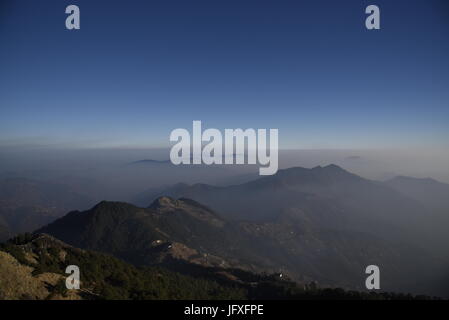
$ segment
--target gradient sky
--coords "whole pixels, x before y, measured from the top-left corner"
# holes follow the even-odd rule
[[[269,0],[181,0],[121,0],[53,0],[0,0],[0,145],[28,144],[91,147],[137,145],[147,147],[168,146],[170,130],[180,127],[191,129],[192,120],[202,120],[204,127],[227,128],[279,128],[281,148],[312,148],[449,147],[449,4],[447,0],[327,0]],[[381,31],[368,31],[365,27],[365,7],[374,3],[381,8]],[[81,11],[81,31],[65,30],[65,6],[77,4]]]

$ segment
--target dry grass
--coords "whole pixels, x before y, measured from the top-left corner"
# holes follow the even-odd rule
[[[0,251],[0,300],[15,300],[24,299],[28,300],[41,299],[45,299],[49,298],[54,299],[81,299],[75,292],[69,291],[66,297],[59,295],[50,295],[48,288],[57,284],[63,277],[62,275],[51,273],[44,273],[37,276],[32,275],[33,268],[31,267],[20,264],[14,257],[7,253]]]

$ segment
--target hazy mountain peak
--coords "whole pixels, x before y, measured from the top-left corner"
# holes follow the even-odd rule
[[[417,178],[406,176],[398,176],[384,182],[385,184],[399,192],[411,198],[415,199],[429,207],[429,208],[441,210],[443,212],[447,212],[447,208],[449,208],[449,185],[430,178]]]
[[[326,166],[317,166],[310,169],[301,167],[294,167],[286,169],[280,170],[276,175],[269,177],[256,180],[258,183],[263,182],[269,181],[284,184],[303,184],[312,182],[327,183],[331,180],[332,181],[338,181],[351,179],[351,180],[355,179],[358,180],[362,179],[362,178],[345,170],[342,168],[334,164],[331,164]]]
[[[349,175],[353,175],[353,174],[339,166],[335,164],[328,164],[330,165],[322,166],[316,166],[310,169],[309,168],[299,167],[293,167],[285,169],[279,170],[277,174],[274,176],[278,175],[282,175],[282,174],[295,172],[296,173],[308,173],[329,172],[333,172],[338,173],[336,172],[351,174]]]
[[[323,169],[330,170],[335,170],[347,172],[347,171],[342,168],[339,166],[335,164],[330,164],[324,167],[323,168]]]
[[[442,183],[430,177],[424,178],[418,178],[414,177],[406,176],[399,175],[387,181],[388,182],[413,182],[432,183]]]
[[[179,207],[179,201],[170,197],[166,196],[162,196],[153,201],[153,203],[148,207],[152,209],[170,208],[174,208]]]
[[[329,172],[342,173],[353,174],[351,173],[339,166],[335,164],[331,163],[331,164],[324,166],[317,166],[312,168],[311,171],[318,171]]]

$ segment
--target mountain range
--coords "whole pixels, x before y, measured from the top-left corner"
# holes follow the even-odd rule
[[[90,210],[82,212],[73,212],[38,231],[50,234],[68,243],[83,248],[108,252],[135,264],[151,265],[156,264],[171,265],[174,258],[206,266],[239,268],[255,272],[266,271],[284,273],[296,281],[303,282],[315,280],[326,286],[363,289],[364,269],[369,264],[379,265],[383,271],[383,288],[391,290],[408,291],[419,293],[445,294],[446,284],[442,282],[446,275],[446,262],[442,257],[429,252],[425,239],[415,239],[419,234],[415,226],[407,225],[425,218],[425,209],[420,203],[381,183],[364,179],[334,165],[312,169],[294,168],[281,171],[275,175],[236,186],[224,187],[179,184],[162,192],[171,196],[160,196],[145,208],[126,203],[102,202]]]
[[[408,238],[414,238],[415,233],[414,226],[418,225],[421,220],[426,219],[426,208],[419,202],[380,182],[368,180],[348,172],[335,165],[330,165],[325,167],[317,167],[310,169],[297,167],[278,171],[276,175],[257,179],[243,184],[221,187],[203,184],[188,185],[181,183],[165,189],[153,190],[136,198],[134,203],[143,206],[159,196],[166,195],[176,198],[183,197],[192,199],[205,204],[222,214],[226,219],[256,221],[260,222],[276,220],[287,212],[295,211],[296,216],[311,222],[318,226],[343,230],[353,230],[371,233],[395,240],[402,240],[408,232],[413,234]]]
[[[412,198],[417,200],[429,208],[448,211],[449,205],[449,185],[430,178],[417,178],[402,176],[398,176],[385,182],[388,186]]]
[[[297,167],[278,171],[276,175],[260,178],[236,185],[221,187],[204,184],[191,185],[180,183],[167,188],[152,189],[138,195],[132,203],[103,201],[86,211],[74,211],[37,230],[36,234],[48,234],[74,247],[108,253],[136,266],[160,267],[192,276],[205,269],[240,270],[254,274],[281,274],[302,285],[315,281],[322,287],[337,287],[364,291],[365,267],[372,264],[378,265],[382,272],[382,290],[449,296],[449,280],[447,252],[447,216],[443,200],[447,185],[431,180],[399,177],[385,182],[367,180],[334,165],[309,169]],[[0,218],[0,237],[6,238],[12,234]],[[433,201],[427,201],[431,195],[441,200],[436,207]]]
[[[66,185],[26,178],[7,178],[0,180],[0,239],[6,235],[10,235],[32,231],[64,215],[70,210],[74,208],[81,208],[92,205],[92,201],[88,197],[73,191]]]

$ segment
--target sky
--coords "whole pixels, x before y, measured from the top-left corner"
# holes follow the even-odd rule
[[[64,147],[164,147],[169,145],[169,133],[176,128],[192,129],[192,120],[202,120],[204,128],[278,128],[280,148],[447,148],[449,143],[449,3],[445,0],[341,0],[294,0],[182,0],[123,1],[103,0],[0,0],[0,145],[42,145]],[[65,29],[65,6],[77,4],[81,12],[81,30]],[[371,4],[378,5],[381,11],[381,30],[367,30],[365,8]]]

